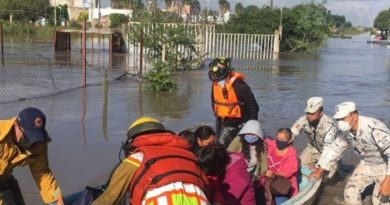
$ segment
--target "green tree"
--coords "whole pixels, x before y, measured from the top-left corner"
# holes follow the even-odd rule
[[[280,11],[277,9],[272,9],[268,7],[260,9],[255,6],[248,6],[239,14],[231,17],[228,23],[223,26],[223,32],[234,33],[258,34],[273,34],[275,29],[279,27]]]
[[[381,30],[390,30],[390,9],[382,11],[376,17],[374,21],[374,28]]]
[[[191,11],[193,15],[197,15],[199,14],[201,9],[200,4],[198,0],[184,0],[182,1],[183,5],[190,5],[192,7]]]
[[[129,9],[131,8],[131,4],[137,1],[127,0],[112,0],[111,3],[112,7],[116,9]]]
[[[319,48],[330,33],[330,28],[329,24],[326,19],[327,9],[323,5],[319,4],[310,3],[296,6],[291,9],[284,9],[283,24],[283,30],[282,49],[294,51],[313,52],[318,48]]]
[[[159,9],[156,9],[155,12],[148,12],[140,11],[136,16],[135,14],[132,20],[141,22],[145,22],[150,23],[148,22],[163,23],[181,23],[184,21],[183,20],[180,16],[175,13],[167,12],[163,12]]]
[[[194,0],[192,1],[193,13],[195,15],[199,15],[201,10],[201,6],[198,0]]]
[[[128,19],[129,17],[123,14],[122,14],[112,13],[114,14],[110,14],[109,17],[111,23],[110,24],[110,28],[115,28],[119,27],[123,24],[128,22]]]
[[[59,18],[63,20],[69,20],[68,5],[66,4],[62,5],[60,5],[58,6],[60,10],[59,11]]]
[[[348,21],[344,23],[343,26],[347,28],[352,27],[352,23]]]
[[[34,22],[42,18],[44,18],[48,8],[50,4],[49,0],[1,0],[0,3],[0,8],[1,12],[0,15],[2,19],[8,20],[12,14],[12,19],[16,21],[23,21],[27,22],[30,21]]]
[[[144,8],[145,7],[142,1],[143,0],[112,0],[111,3],[112,7],[118,9],[131,9],[136,12],[137,11]]]
[[[330,33],[329,24],[326,19],[327,9],[323,6],[319,4],[310,3],[296,6],[292,8],[284,8],[282,21],[283,25],[283,37],[281,46],[283,50],[313,52],[320,46]],[[228,23],[222,26],[222,32],[235,33],[258,34],[274,34],[275,29],[279,28],[280,20],[280,10],[266,7],[260,9],[255,6],[247,6],[242,12],[237,15],[232,16]]]
[[[235,13],[236,15],[240,15],[244,9],[243,5],[241,4],[243,3],[237,3],[235,7]]]
[[[78,21],[88,20],[88,18],[89,16],[87,11],[84,11],[80,13],[78,17]]]
[[[328,10],[326,15],[326,19],[331,26],[336,26],[336,28],[338,28],[345,24],[346,23],[346,19],[345,16],[337,15],[333,15],[330,10]]]

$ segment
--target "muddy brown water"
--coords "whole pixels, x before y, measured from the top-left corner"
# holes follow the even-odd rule
[[[48,130],[53,140],[49,146],[49,156],[50,166],[65,195],[80,190],[87,185],[94,185],[104,182],[112,169],[118,162],[118,152],[130,122],[142,115],[156,116],[169,128],[175,131],[204,124],[213,125],[214,121],[210,103],[210,82],[205,68],[200,70],[180,73],[174,76],[178,83],[178,89],[170,93],[155,93],[144,89],[143,84],[133,78],[110,83],[106,102],[102,85],[90,86],[85,89],[78,89],[43,98],[4,104],[0,104],[0,118],[12,117],[25,106],[35,106],[40,108],[46,113]],[[259,118],[266,134],[272,136],[279,127],[288,127],[302,115],[307,98],[314,96],[322,96],[325,100],[325,113],[332,115],[335,104],[345,101],[355,101],[361,114],[375,117],[382,120],[390,127],[390,48],[366,44],[367,34],[349,39],[329,39],[323,48],[316,54],[299,54],[285,53],[280,55],[280,60],[274,62],[233,60],[233,65],[247,76],[246,80],[252,89],[260,106]],[[38,192],[28,168],[15,168],[14,172],[19,181],[27,204],[42,204]],[[342,199],[345,178],[325,186],[319,193],[315,204],[335,204],[336,199]],[[346,165],[355,165],[359,159],[349,148],[343,160]],[[301,151],[308,142],[302,134],[294,144]]]

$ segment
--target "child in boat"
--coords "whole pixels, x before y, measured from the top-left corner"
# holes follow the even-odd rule
[[[288,178],[291,184],[290,192],[286,195],[281,195],[273,196],[274,201],[275,205],[279,205],[286,201],[290,198],[298,193],[298,187],[297,176],[299,168],[297,153],[295,149],[291,144],[292,131],[288,128],[280,128],[276,134],[275,140],[267,139],[265,140],[267,145],[268,151],[267,161],[268,165],[268,169],[265,175],[271,178],[276,176],[274,175],[280,175]]]
[[[237,205],[255,205],[255,197],[254,190],[251,178],[247,170],[247,164],[241,153],[228,153],[222,145],[218,144],[213,144],[204,147],[200,147],[196,152],[200,166],[204,169],[209,180],[209,184],[207,193],[209,200],[212,204]]]

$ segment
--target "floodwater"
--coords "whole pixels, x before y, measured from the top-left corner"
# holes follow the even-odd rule
[[[50,166],[65,195],[81,189],[87,185],[94,185],[104,182],[114,166],[119,162],[119,150],[130,122],[142,115],[157,117],[169,128],[175,131],[204,124],[213,125],[214,120],[210,105],[210,82],[207,77],[207,69],[179,73],[173,77],[178,80],[178,89],[171,93],[154,93],[145,89],[142,83],[133,78],[110,83],[106,94],[103,85],[89,86],[85,89],[77,89],[48,97],[0,105],[0,118],[11,117],[27,106],[35,106],[40,108],[46,113],[48,130],[53,140],[49,146],[49,156]],[[360,114],[376,117],[390,126],[390,48],[366,44],[367,34],[349,39],[329,39],[323,48],[316,54],[299,54],[285,53],[280,55],[280,60],[273,62],[262,62],[233,60],[233,65],[247,76],[247,80],[260,106],[259,117],[266,135],[272,136],[279,127],[288,127],[302,115],[307,98],[314,96],[322,96],[325,100],[325,113],[333,115],[335,105],[344,101],[355,101]],[[19,181],[27,204],[40,204],[39,194],[28,168],[15,168],[15,174]],[[327,185],[319,195],[318,204],[333,204],[336,198],[342,198],[344,180]],[[355,165],[359,159],[349,150],[344,158],[344,163]],[[305,136],[300,136],[294,144],[300,151],[306,144]]]

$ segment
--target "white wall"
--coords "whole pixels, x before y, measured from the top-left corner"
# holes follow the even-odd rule
[[[101,16],[107,16],[113,13],[117,13],[126,15],[130,17],[132,17],[132,10],[119,9],[105,8],[101,8],[100,11]],[[99,10],[97,9],[92,9],[92,13],[90,8],[89,10],[89,16],[93,18],[91,19],[98,19],[99,17]]]
[[[101,1],[100,2],[100,6],[101,8],[106,7],[111,7],[111,1],[109,0],[50,0],[50,4],[53,5],[60,5],[66,4],[69,6],[73,5],[74,7],[81,8],[86,7],[90,7],[91,3],[91,1],[96,8],[97,6],[97,2]]]

